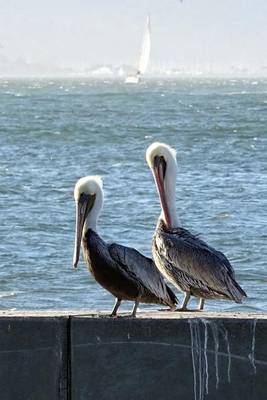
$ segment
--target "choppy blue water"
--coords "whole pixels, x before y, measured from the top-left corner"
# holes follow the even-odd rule
[[[74,235],[75,212],[72,187],[80,176],[97,173],[104,177],[105,205],[99,224],[99,231],[105,239],[132,246],[149,255],[151,238],[159,212],[159,203],[153,180],[144,159],[146,147],[155,140],[163,141],[177,148],[179,171],[177,183],[177,211],[182,224],[225,253],[234,265],[238,279],[250,298],[241,306],[228,302],[207,302],[207,309],[235,310],[239,309],[264,310],[267,305],[266,245],[267,197],[267,80],[182,79],[175,81],[149,81],[137,86],[128,86],[118,81],[64,80],[0,80],[0,205],[1,213],[0,236],[0,308],[5,309],[41,309],[58,308],[111,309],[114,299],[93,281],[82,261],[77,272],[71,269]]]

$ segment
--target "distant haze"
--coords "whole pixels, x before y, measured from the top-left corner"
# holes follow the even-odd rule
[[[10,62],[23,69],[23,62],[54,67],[80,69],[94,64],[109,65],[135,65],[137,60],[144,28],[146,15],[150,12],[152,31],[152,47],[150,68],[196,67],[200,69],[209,67],[223,69],[233,65],[245,66],[252,69],[267,67],[267,0],[182,0],[110,0],[48,0],[44,1],[24,0],[0,0],[0,74],[3,64],[7,69]]]

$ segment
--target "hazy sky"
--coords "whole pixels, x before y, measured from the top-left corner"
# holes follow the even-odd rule
[[[21,57],[29,61],[65,66],[79,66],[99,63],[124,64],[135,64],[139,49],[147,13],[151,13],[152,37],[152,46],[151,63],[158,66],[176,64],[195,65],[213,64],[222,65],[241,64],[258,65],[267,64],[267,0],[183,0],[183,4],[178,0],[93,0],[0,0],[0,53],[12,59]]]

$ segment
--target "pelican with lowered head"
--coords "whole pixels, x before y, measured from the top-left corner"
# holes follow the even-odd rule
[[[184,293],[184,299],[180,311],[186,311],[188,302],[191,295],[199,298],[199,310],[204,309],[204,299],[227,299],[240,303],[246,294],[236,281],[233,268],[224,254],[214,249],[202,240],[185,229],[179,226],[179,222],[177,217],[175,203],[175,190],[177,169],[176,156],[175,150],[163,143],[156,142],[149,146],[146,153],[146,159],[154,177],[160,199],[161,207],[161,212],[152,242],[152,252],[155,263],[161,273],[171,282]]]
[[[103,205],[104,198],[102,181],[100,177],[92,176],[86,176],[77,181],[74,192],[74,196],[76,205],[76,227],[75,244],[73,265],[76,269],[79,261],[81,242],[85,260],[89,270],[92,274],[97,282],[114,296],[116,300],[111,316],[115,316],[122,300],[135,301],[132,316],[136,316],[136,313],[139,302],[144,303],[164,304],[174,309],[177,302],[176,296],[172,291],[165,283],[163,278],[152,260],[144,256],[134,249],[114,243],[110,244],[106,243],[97,233],[97,220]]]

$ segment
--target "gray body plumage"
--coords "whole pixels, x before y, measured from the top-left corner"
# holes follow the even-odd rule
[[[112,294],[119,300],[127,300],[145,303],[163,304],[174,308],[177,301],[175,294],[172,291],[165,283],[163,278],[157,269],[154,263],[151,259],[144,256],[134,249],[113,243],[109,244],[102,240],[100,236],[94,231],[89,229],[83,238],[83,248],[85,260],[90,271],[98,283]]]
[[[167,229],[163,221],[159,220],[156,230],[153,237],[152,248],[153,257],[156,265],[161,273],[171,282],[182,291],[193,296],[204,299],[215,299],[220,298],[233,300],[238,303],[242,301],[246,294],[236,281],[234,271],[230,263],[223,253],[219,252],[191,233],[187,230],[182,228]]]

